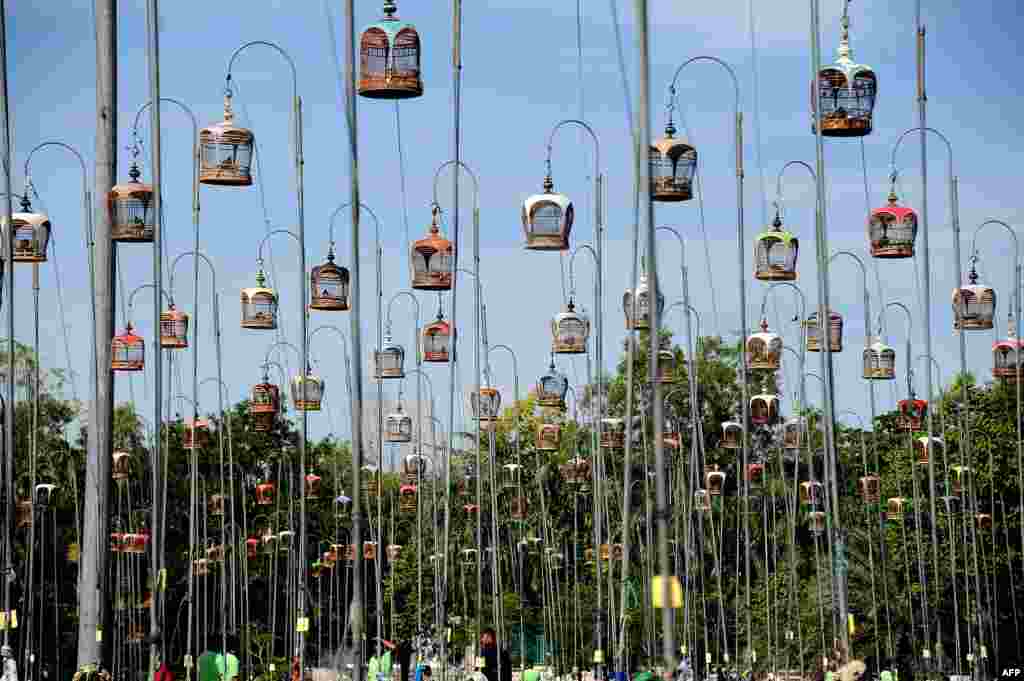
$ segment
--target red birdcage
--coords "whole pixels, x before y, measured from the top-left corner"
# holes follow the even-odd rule
[[[928,402],[923,400],[915,399],[912,395],[909,399],[899,400],[898,405],[899,416],[898,419],[899,426],[906,431],[917,431],[923,428],[924,421],[927,414]]]
[[[419,35],[414,26],[398,19],[395,0],[384,0],[384,17],[364,30],[360,38],[360,52],[361,56],[358,86],[359,96],[374,99],[406,99],[422,96],[423,90],[420,68],[421,48]]]
[[[446,291],[451,289],[453,280],[454,248],[452,243],[441,234],[439,224],[440,208],[435,204],[432,209],[432,223],[425,237],[413,243],[410,253],[410,264],[412,271],[412,288],[417,290],[436,291]]]
[[[160,313],[159,323],[160,329],[160,347],[166,349],[183,349],[188,347],[188,338],[189,316],[179,310],[171,303],[168,309]]]
[[[450,324],[444,320],[443,314],[439,310],[437,319],[423,328],[422,337],[423,362],[444,363],[449,362],[449,353],[452,330]]]
[[[255,490],[256,503],[259,505],[271,505],[274,503],[276,495],[276,488],[274,483],[268,481],[257,484]]]
[[[143,371],[145,358],[145,343],[143,338],[134,334],[132,326],[129,322],[124,333],[114,337],[111,342],[111,369],[115,371]]]

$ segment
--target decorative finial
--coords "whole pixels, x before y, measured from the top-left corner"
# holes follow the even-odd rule
[[[329,247],[327,257],[328,262],[333,263],[335,259],[334,245],[333,241],[329,242]]]
[[[392,20],[396,18],[394,16],[397,11],[397,6],[394,0],[385,0],[383,9],[385,16],[387,20]]]
[[[898,197],[896,193],[896,185],[898,174],[897,170],[894,168],[890,174],[890,191],[888,197],[889,205],[895,205],[898,201]]]
[[[440,232],[438,223],[441,210],[439,205],[435,202],[432,206],[432,223],[430,229],[430,234],[437,234]]]
[[[554,187],[552,178],[549,172],[545,177],[543,184],[544,193],[549,194],[553,193]]]
[[[22,195],[20,203],[23,211],[27,213],[31,211],[31,203],[28,197],[28,190]]]
[[[227,80],[228,84],[225,89],[224,98],[224,123],[232,123],[234,116],[232,108],[231,101],[233,94],[230,85],[230,74]]]
[[[260,264],[260,268],[257,273],[256,278],[257,286],[261,288],[265,286],[265,276],[264,272],[262,268],[262,261]]]
[[[129,175],[133,183],[137,183],[139,181],[141,174],[137,161],[133,160],[132,164],[129,171]]]
[[[569,300],[567,304],[567,310],[570,312],[574,312],[575,308],[573,298],[570,296]]]
[[[977,285],[978,275],[976,268],[976,264],[978,259],[977,252],[971,256],[971,269],[969,275],[969,281],[971,285]]]
[[[781,208],[779,202],[775,201],[773,203],[775,207],[775,215],[773,220],[772,225],[775,231],[780,231],[783,224],[781,217]]]
[[[670,116],[665,128],[665,134],[666,138],[672,138],[677,131],[670,114]]]
[[[1017,323],[1011,310],[1008,316],[1007,329],[1007,335],[1010,340],[1015,339],[1017,335]]]
[[[761,329],[763,333],[767,333],[768,331],[768,323],[766,318],[762,318],[760,325]]]

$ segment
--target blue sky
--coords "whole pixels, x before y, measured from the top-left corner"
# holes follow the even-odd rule
[[[613,366],[624,330],[620,296],[628,281],[632,212],[633,161],[608,3],[495,0],[464,9],[462,127],[464,159],[480,176],[481,265],[490,340],[516,349],[523,393],[547,367],[550,317],[563,305],[560,255],[523,251],[519,213],[522,200],[541,188],[547,134],[559,119],[583,117],[598,131],[606,180],[606,366]],[[226,64],[233,49],[250,40],[277,41],[296,61],[304,110],[307,259],[310,266],[325,256],[329,215],[348,198],[347,135],[326,25],[333,20],[344,50],[342,5],[331,3],[329,20],[318,0],[203,3],[181,0],[161,4],[161,93],[188,103],[203,126],[219,121]],[[748,1],[726,0],[716,3],[652,2],[652,126],[660,133],[665,89],[675,67],[694,55],[714,55],[732,64],[741,82],[745,127],[747,269],[753,237],[769,219],[777,170],[790,159],[814,160],[808,105],[810,64],[807,2],[754,3],[754,50]],[[1023,150],[1018,79],[1020,10],[1015,4],[981,0],[964,12],[951,2],[927,3],[929,124],[949,136],[956,152],[965,270],[974,228],[988,217],[1019,226],[1024,215],[1015,162]],[[264,189],[202,189],[201,244],[217,266],[221,297],[225,380],[235,401],[259,378],[259,364],[273,335],[239,329],[238,290],[254,282],[257,246],[268,226],[292,226],[296,215],[289,135],[289,79],[286,65],[268,49],[245,52],[234,68],[236,114],[258,139]],[[452,156],[451,6],[403,0],[398,11],[422,33],[425,96],[400,104],[406,196],[402,197],[393,103],[359,99],[361,198],[381,219],[385,300],[408,284],[407,241],[426,232],[435,169]],[[9,4],[9,56],[17,191],[27,151],[43,140],[61,139],[93,157],[95,120],[95,52],[91,1],[28,0]],[[674,226],[687,237],[691,292],[707,333],[734,334],[739,325],[730,83],[715,67],[697,64],[684,71],[678,86],[681,114],[702,158],[704,231],[698,202],[656,207],[657,224]],[[47,366],[68,366],[56,291],[55,264],[59,267],[71,357],[82,395],[87,379],[89,301],[77,161],[49,149],[33,158],[33,181],[54,224],[56,256],[43,269],[41,354]],[[853,3],[851,10],[853,58],[875,67],[881,84],[874,133],[863,143],[870,206],[884,204],[891,148],[901,131],[916,125],[913,3]],[[958,364],[949,297],[956,280],[946,189],[944,147],[929,144],[929,198],[932,257],[932,322],[934,353],[947,380]],[[829,247],[866,255],[864,173],[858,141],[827,141]],[[170,106],[164,108],[163,161],[167,262],[191,247],[189,120]],[[144,1],[119,2],[120,179],[127,178],[131,123],[147,96]],[[859,368],[863,329],[859,273],[844,261],[832,273],[833,306],[846,317],[846,350],[836,357],[837,409],[868,410]],[[559,135],[554,150],[554,181],[577,205],[573,245],[592,239],[591,147],[571,129]],[[328,410],[310,418],[312,435],[349,434],[344,365],[335,337],[319,333],[311,353],[328,385]],[[795,171],[785,179],[787,226],[803,239],[798,281],[812,306],[816,298],[812,222],[813,184]],[[914,355],[924,353],[919,259],[878,263],[885,300],[900,300],[914,311]],[[1012,269],[1012,246],[994,229],[980,240],[982,279],[999,291],[999,335],[1003,336]],[[291,240],[275,239],[273,249],[285,339],[297,341],[297,252]],[[364,368],[374,339],[372,222],[365,220],[363,240]],[[200,279],[200,377],[214,376],[209,278]],[[921,205],[916,138],[906,140],[899,156],[903,203]],[[135,245],[121,248],[123,280],[129,290],[151,278],[151,247]],[[678,244],[670,238],[658,244],[662,286],[670,302],[680,296]],[[31,269],[17,268],[16,337],[31,340]],[[470,286],[458,296],[464,348],[459,374],[468,388],[472,380]],[[968,367],[982,378],[989,378],[991,332],[977,332],[968,337]],[[117,399],[135,398],[148,417],[153,377],[117,378]],[[769,305],[769,323],[795,342],[792,296],[785,292]],[[631,2],[618,0],[630,86],[637,81]],[[823,3],[823,57],[830,62],[837,42],[840,1]],[[191,263],[182,261],[173,290],[179,306],[191,311]],[[409,305],[398,303],[394,315],[395,338],[408,345],[412,331]],[[591,266],[577,260],[578,299],[591,312]],[[136,296],[135,326],[150,335],[150,293]],[[765,287],[748,276],[749,321],[753,329]],[[888,328],[902,375],[904,322],[893,315]],[[441,410],[447,402],[447,369],[429,368]],[[495,381],[510,391],[513,377],[506,357],[494,355]],[[381,2],[360,2],[357,8],[358,29],[378,18]],[[310,329],[328,322],[349,330],[345,313],[313,313]],[[336,235],[342,263],[348,262],[349,223],[342,215]],[[880,391],[880,408],[889,408],[904,391],[902,379]],[[560,362],[575,384],[585,381],[585,363]],[[202,412],[216,409],[216,391],[209,383],[200,394]],[[436,309],[436,296],[419,296],[424,318]],[[917,393],[924,394],[924,365],[918,363]],[[682,336],[682,318],[675,314],[668,322]],[[795,386],[796,373],[790,365],[784,382]],[[469,226],[469,200],[464,201],[463,224]],[[578,8],[583,44],[576,46]],[[293,372],[296,359],[281,354]],[[440,202],[451,211],[447,189]],[[472,246],[465,233],[462,254]]]

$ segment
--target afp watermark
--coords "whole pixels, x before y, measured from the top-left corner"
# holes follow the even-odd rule
[[[1021,668],[1011,668],[1013,667],[1003,669],[1000,676],[1002,677],[1017,678],[1021,678],[1024,674],[1024,670]]]

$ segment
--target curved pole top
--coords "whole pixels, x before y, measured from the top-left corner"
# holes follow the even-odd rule
[[[806,318],[806,299],[802,290],[795,283],[786,281],[772,283],[765,291],[762,301],[762,316],[764,315],[764,311],[767,303],[768,295],[774,291],[776,287],[783,286],[790,288],[798,293],[801,304],[801,321]]]
[[[160,103],[172,103],[176,105],[188,115],[191,120],[193,128],[193,133],[196,134],[198,130],[198,126],[197,119],[193,111],[181,101],[177,99],[169,97],[160,97]],[[141,116],[147,108],[153,104],[151,99],[142,105],[135,114],[133,125],[133,130],[137,130],[139,126]]]
[[[582,250],[589,252],[593,258],[595,265],[598,263],[598,257],[595,248],[588,243],[584,243],[579,245],[572,251],[569,262],[570,297],[575,293],[574,272],[574,261],[577,254]]]
[[[226,395],[230,393],[230,391],[226,383],[222,380],[216,377],[209,377],[204,379],[199,382],[198,386],[201,387],[205,384],[212,381],[219,384],[223,391],[223,394]]]
[[[197,404],[193,400],[186,396],[178,392],[173,399],[178,400],[183,400],[190,404],[193,408],[194,418],[198,416],[198,412],[199,412]]]
[[[448,160],[440,165],[435,172],[433,183],[433,204],[440,206],[438,199],[438,183],[442,170],[449,166],[456,165],[460,169],[465,170],[472,180],[474,189],[474,206],[478,207],[479,187],[478,178],[472,169],[463,162],[454,160]]]
[[[933,366],[935,368],[939,378],[940,385],[941,387],[941,379],[942,373],[941,366],[935,358],[927,353],[923,353],[918,355],[915,359],[915,361],[920,361],[921,359],[925,359],[929,361]]]
[[[865,429],[865,423],[863,417],[855,411],[847,409],[840,411],[836,414],[837,418],[844,415],[851,415],[857,418],[858,422],[859,422],[862,433]]]
[[[190,250],[182,253],[177,256],[171,264],[169,280],[169,287],[172,293],[174,289],[174,275],[175,269],[179,261],[183,258],[190,255],[198,258],[206,262],[210,269],[211,273],[214,292],[216,293],[216,270],[211,260],[203,252]]]
[[[390,331],[391,315],[391,306],[399,297],[407,297],[413,302],[416,312],[416,325],[418,329],[420,318],[420,305],[418,300],[412,292],[408,290],[400,290],[393,295],[388,302],[386,319],[388,328]]]
[[[291,70],[293,90],[293,96],[297,96],[297,70],[294,62],[290,55],[282,48],[275,43],[268,41],[257,40],[246,43],[235,50],[230,57],[228,64],[226,80],[228,89],[230,89],[230,83],[232,79],[232,69],[236,59],[242,51],[252,46],[266,46],[278,52],[287,62]]]
[[[813,372],[805,372],[803,377],[812,377],[818,379],[822,384],[824,387],[824,381],[822,377],[817,374]]]
[[[260,365],[264,370],[264,376],[268,375],[267,368],[271,366],[275,366],[281,374],[281,378],[284,383],[286,383],[286,377],[287,373],[283,366],[279,363],[273,360],[265,359]]]
[[[36,145],[29,153],[26,159],[24,167],[24,173],[27,183],[31,177],[30,168],[30,163],[35,152],[43,148],[52,146],[64,149],[72,153],[78,160],[80,164],[83,176],[84,183],[88,177],[85,160],[82,154],[72,146],[61,141],[52,140],[54,141],[45,141]]]
[[[274,229],[267,233],[261,240],[258,247],[258,259],[261,264],[263,262],[262,253],[263,246],[270,237],[276,234],[288,234],[301,246],[301,241],[295,233],[287,229],[281,228]]]
[[[432,382],[429,375],[425,373],[420,367],[415,367],[404,373],[406,373],[407,378],[410,374],[415,374],[421,377],[426,379],[428,384],[428,389],[431,395],[430,395],[432,400],[434,392]]]
[[[666,226],[664,225],[656,227],[656,231],[666,231],[672,233],[676,237],[680,244],[683,250],[684,254],[686,249],[686,240],[675,228],[671,226]]]
[[[990,225],[1002,226],[1013,238],[1015,249],[1015,265],[1019,263],[1019,242],[1018,237],[1014,229],[1008,224],[1001,220],[991,218],[987,219],[976,228],[972,240],[972,254],[977,252],[976,244],[978,235],[985,226]]]
[[[337,216],[343,209],[352,205],[352,201],[347,201],[336,208],[332,213],[329,222],[329,241],[333,246],[334,240],[334,223]],[[379,248],[380,238],[380,223],[374,211],[368,207],[365,203],[360,202],[359,206],[362,211],[366,211],[374,221],[376,230],[376,240]]]
[[[716,63],[725,69],[731,78],[733,83],[735,96],[734,103],[734,113],[740,112],[740,91],[739,82],[735,73],[731,66],[724,61],[716,57],[707,55],[701,55],[689,59],[680,65],[676,70],[674,74],[669,87],[669,92],[674,101],[675,88],[677,80],[683,69],[692,63],[700,61],[704,61]]]
[[[851,251],[845,250],[841,250],[833,253],[829,259],[829,263],[830,263],[840,256],[846,256],[856,261],[860,267],[862,274],[866,280],[866,267],[860,256]]]
[[[952,146],[947,137],[939,131],[930,127],[913,127],[903,132],[897,139],[893,147],[891,154],[891,167],[896,168],[896,157],[900,144],[907,135],[913,132],[920,131],[929,132],[939,137],[945,143],[948,153],[950,167],[953,162],[953,151]]]
[[[785,171],[792,166],[798,166],[804,168],[811,176],[813,181],[817,182],[817,177],[814,169],[806,162],[802,160],[790,160],[781,167],[777,176],[776,189],[777,206],[780,211],[783,211],[784,198],[782,188],[782,182]],[[817,190],[815,190],[816,205],[818,203],[817,198]]]
[[[317,328],[310,332],[307,338],[307,347],[311,346],[312,340],[315,334],[323,330],[331,330],[338,333],[341,337],[347,354],[349,346],[348,339],[343,330],[332,324],[325,324],[317,327]],[[279,345],[285,342],[279,342],[274,345]],[[295,350],[294,346],[291,347]]]
[[[911,342],[912,332],[912,314],[904,303],[897,301],[889,301],[885,306],[879,316],[879,327],[884,329],[884,320],[886,311],[891,307],[898,307],[906,314],[908,327],[907,342]]]
[[[272,352],[279,347],[285,346],[290,348],[296,353],[297,357],[301,358],[301,354],[295,345],[287,341],[280,340],[273,343],[269,346],[265,354],[265,364]]]
[[[564,119],[555,124],[555,125],[549,134],[547,142],[547,153],[546,162],[550,173],[550,167],[554,138],[557,131],[563,127],[571,125],[579,127],[585,130],[589,135],[594,143],[595,149],[595,168],[600,169],[600,144],[599,139],[595,132],[589,124],[582,120],[578,119]]]
[[[133,301],[136,294],[140,291],[147,288],[156,288],[153,283],[146,283],[140,285],[134,289],[133,289],[128,298],[129,320],[131,316],[131,311],[133,308]],[[161,292],[168,304],[173,304],[173,299],[165,290],[161,289]]]

